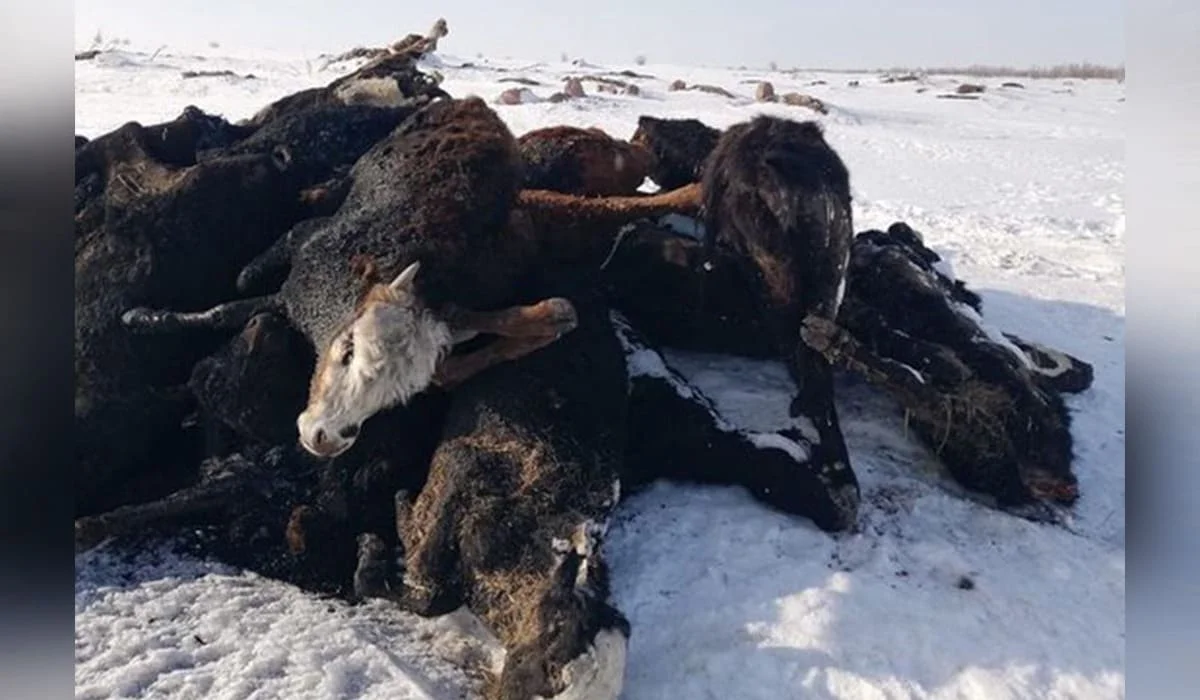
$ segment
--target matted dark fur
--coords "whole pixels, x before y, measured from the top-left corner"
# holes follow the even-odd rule
[[[231,124],[219,116],[207,114],[195,106],[187,106],[175,120],[144,126],[137,122],[129,122],[110,132],[91,140],[76,136],[75,177],[76,184],[93,173],[104,173],[114,164],[140,158],[142,153],[154,161],[164,165],[180,167],[196,164],[197,152],[227,147],[253,133],[253,128]]]
[[[600,129],[587,129],[568,126],[556,126],[526,132],[517,140],[524,165],[524,187],[531,189],[542,189],[572,194],[606,196],[635,194],[652,169],[653,157],[645,147],[615,139]]]
[[[208,338],[131,337],[119,324],[120,306],[161,306],[191,309],[208,307],[233,291],[233,276],[298,220],[330,205],[313,199],[323,180],[346,168],[413,109],[333,106],[288,114],[260,127],[236,126],[190,106],[174,121],[146,127],[133,122],[83,145],[76,153],[76,411],[80,440],[79,507],[85,511],[114,505],[120,489],[106,475],[123,475],[171,459],[172,445],[179,444],[178,423],[187,407],[176,387],[186,380],[189,366],[214,346]],[[96,490],[112,489],[110,497]]]
[[[813,335],[834,334],[818,341],[833,346],[825,353],[882,385],[905,405],[911,428],[940,456],[956,479],[969,488],[994,495],[1002,507],[1021,506],[1039,500],[1070,504],[1077,498],[1077,482],[1072,470],[1070,415],[1060,396],[1060,390],[1081,390],[1091,383],[1091,366],[1060,352],[1054,367],[1039,365],[1027,342],[1001,343],[982,326],[980,298],[959,282],[948,279],[932,265],[940,258],[905,224],[894,224],[887,232],[867,231],[856,238],[851,261],[850,289],[839,321],[853,336],[853,344],[830,329],[814,328]]]
[[[260,126],[288,114],[307,111],[315,107],[335,105],[369,104],[375,106],[418,106],[429,101],[448,97],[433,77],[420,71],[416,65],[417,56],[410,53],[394,53],[371,61],[349,74],[340,77],[323,87],[310,88],[284,97],[265,107],[244,123],[250,126]]]
[[[608,603],[607,569],[600,552],[600,539],[619,496],[618,469],[624,450],[627,396],[624,355],[602,304],[585,294],[568,294],[579,314],[579,328],[536,354],[494,367],[456,390],[426,484],[414,501],[399,497],[398,527],[403,545],[404,571],[387,572],[387,556],[370,537],[363,539],[365,563],[359,578],[365,593],[390,596],[409,609],[424,615],[442,614],[464,604],[483,619],[509,651],[505,665],[488,696],[513,700],[555,695],[563,689],[562,667],[586,651],[598,632],[607,628],[628,635],[627,621]],[[381,586],[391,575],[390,593]]]
[[[630,139],[631,143],[643,146],[650,150],[654,158],[654,164],[650,176],[653,181],[666,191],[701,181],[705,161],[717,145],[721,132],[696,119],[665,119],[646,116],[640,116],[634,135]]]
[[[435,309],[451,302],[468,308],[497,308],[509,303],[515,281],[527,270],[531,249],[506,229],[520,179],[520,162],[512,134],[495,113],[480,99],[438,101],[417,112],[358,161],[351,173],[352,185],[339,212],[296,249],[291,272],[280,291],[291,319],[321,348],[352,311],[362,286],[349,263],[356,255],[373,258],[381,279],[389,280],[411,263],[420,260],[422,268],[416,282],[421,301]]]
[[[313,367],[313,354],[305,339],[274,314],[262,313],[251,318],[243,330],[215,353],[196,363],[187,386],[198,399],[200,413],[213,440],[238,445],[247,441],[269,445],[284,445],[293,442],[296,416],[305,404],[305,388]],[[210,444],[209,452],[221,453],[220,447]],[[225,432],[233,433],[228,439],[222,439]]]
[[[187,106],[176,120],[145,126],[137,122],[129,122],[110,132],[91,140],[76,138],[74,207],[76,238],[102,225],[108,207],[114,203],[119,204],[150,189],[155,189],[153,182],[163,176],[162,168],[180,168],[196,165],[199,152],[206,150],[217,151],[234,143],[252,133],[253,129],[230,124],[221,117],[207,114],[193,106]],[[108,187],[114,180],[117,185],[110,193]]]
[[[111,506],[132,495],[118,487],[122,479],[153,463],[162,472],[175,459],[188,458],[176,430],[186,408],[173,388],[186,382],[191,365],[214,346],[206,339],[132,337],[121,324],[121,309],[142,305],[202,308],[218,301],[232,286],[240,268],[298,219],[295,177],[280,153],[215,158],[191,165],[176,165],[182,156],[164,162],[157,157],[156,136],[141,126],[127,125],[110,139],[89,142],[106,155],[93,162],[104,169],[93,174],[103,179],[103,191],[97,194],[98,215],[79,225],[75,246],[75,329],[76,509],[80,513]]]
[[[583,312],[584,331],[537,354],[480,374],[458,390],[447,422],[445,393],[425,393],[406,407],[385,412],[364,427],[362,446],[328,462],[318,462],[289,444],[272,446],[266,426],[278,425],[295,411],[276,395],[256,389],[292,378],[311,363],[311,350],[292,341],[293,331],[269,315],[256,316],[223,350],[202,363],[204,380],[192,382],[208,422],[221,424],[231,435],[194,483],[164,498],[76,521],[77,546],[87,546],[101,538],[171,530],[186,523],[203,531],[199,551],[309,589],[346,596],[387,595],[424,614],[436,614],[465,603],[481,616],[510,648],[509,663],[491,688],[496,697],[520,698],[561,688],[560,668],[588,650],[601,629],[625,639],[629,631],[624,619],[607,601],[606,569],[599,554],[604,524],[623,491],[662,478],[741,486],[769,506],[813,519],[822,529],[841,530],[854,522],[855,490],[833,489],[803,460],[804,440],[784,434],[758,434],[731,426],[700,391],[666,368],[658,354],[620,321],[618,343],[605,305],[595,296],[597,284],[580,271],[561,273],[583,292],[568,295]],[[407,573],[391,568],[396,547],[407,554]],[[400,493],[398,531],[395,494]],[[539,283],[538,290],[562,291]]]
[[[345,177],[350,167],[376,143],[387,136],[405,119],[417,110],[418,105],[384,106],[331,104],[315,106],[310,109],[282,114],[259,127],[254,133],[224,149],[223,154],[230,155],[269,152],[280,144],[287,146],[292,156],[292,167],[303,174],[305,186],[315,185],[336,177]]]
[[[990,495],[1022,516],[1046,517],[1039,509],[1021,509],[1032,500],[1070,503],[1076,488],[1070,465],[1069,413],[1059,394],[1082,391],[1091,385],[1094,370],[1083,360],[1008,333],[1003,334],[1023,355],[1028,364],[984,331],[976,314],[982,311],[982,299],[962,282],[940,274],[934,266],[940,259],[909,226],[897,222],[886,231],[863,231],[854,239],[846,296],[838,317],[843,334],[830,327],[838,343],[830,353],[841,367],[876,383],[902,403],[914,435],[938,455],[958,484]],[[737,259],[721,250],[704,260],[701,242],[647,225],[626,235],[604,273],[611,302],[631,319],[639,332],[662,346],[759,358],[773,353],[767,337],[755,328],[761,313],[739,276],[729,274]]]
[[[833,400],[833,373],[825,358],[800,341],[801,321],[809,315],[835,320],[843,293],[853,231],[848,170],[824,138],[819,124],[761,116],[726,129],[707,163],[703,184],[708,248],[729,250],[750,285],[770,336],[797,385],[797,394],[790,413],[795,416],[803,415],[812,420],[820,437],[814,459],[818,464],[847,466],[849,459]]]
[[[278,309],[320,349],[354,311],[363,290],[361,275],[350,262],[356,258],[372,258],[379,279],[389,279],[418,259],[422,267],[416,282],[421,299],[433,309],[453,302],[471,308],[496,308],[507,304],[517,279],[528,269],[533,249],[522,237],[508,235],[507,225],[520,180],[520,162],[513,137],[502,121],[481,99],[441,100],[419,110],[361,157],[350,171],[351,186],[336,215],[300,226],[264,254],[277,261],[290,260],[290,270],[277,294],[232,304],[220,325],[238,327],[256,310]],[[131,321],[143,328],[177,325],[178,316],[141,310],[131,316]]]
[[[603,270],[603,282],[609,304],[628,318],[632,326],[654,345],[713,353],[721,353],[764,359],[778,357],[778,351],[767,333],[752,287],[743,277],[732,256],[706,251],[702,243],[649,221],[634,224],[621,238]]]
[[[542,300],[517,294],[524,279],[557,258],[598,257],[624,221],[651,212],[671,210],[677,192],[653,197],[589,198],[542,192],[555,202],[543,208],[544,196],[521,202],[522,212],[513,211],[522,171],[515,140],[496,113],[479,99],[438,101],[418,111],[363,156],[351,170],[349,191],[337,213],[316,223],[299,226],[245,268],[238,284],[253,287],[291,263],[278,293],[230,302],[199,313],[132,308],[123,317],[130,327],[155,334],[183,328],[233,329],[261,310],[272,310],[285,317],[310,340],[319,358],[311,381],[308,405],[298,418],[300,439],[311,443],[337,433],[343,449],[348,449],[362,423],[379,410],[417,394],[437,378],[432,366],[446,349],[445,340],[429,340],[428,348],[406,356],[401,350],[388,357],[394,377],[376,380],[367,390],[392,391],[401,378],[416,377],[392,398],[373,399],[349,420],[330,429],[319,425],[306,433],[310,415],[320,415],[329,392],[362,385],[328,380],[339,371],[338,358],[350,356],[329,350],[335,337],[345,346],[351,342],[342,332],[368,308],[364,294],[391,288],[366,284],[354,261],[369,259],[374,282],[389,282],[418,262],[421,269],[404,298],[435,339],[462,310],[474,313],[501,310]],[[484,354],[463,361],[462,367],[481,361],[503,361],[506,356]],[[411,361],[429,369],[411,372],[402,364]],[[400,307],[399,298],[374,308]],[[699,198],[683,197],[686,204]]]
[[[855,474],[846,466],[834,470],[811,461],[812,441],[796,431],[766,433],[738,428],[724,417],[709,398],[666,364],[662,357],[622,317],[615,318],[618,334],[626,348],[630,379],[629,432],[622,484],[626,493],[656,479],[738,486],[746,489],[755,499],[782,512],[811,519],[822,531],[841,531],[855,526],[860,494]]]
[[[523,170],[515,139],[494,111],[478,98],[438,101],[418,111],[360,158],[350,173],[352,184],[339,210],[330,218],[302,223],[249,266],[241,281],[243,288],[255,287],[259,278],[290,263],[290,270],[278,293],[227,305],[202,317],[138,309],[129,316],[132,325],[148,330],[184,325],[239,327],[253,312],[271,307],[280,310],[321,349],[354,310],[364,287],[350,260],[363,257],[372,259],[378,279],[389,280],[415,260],[422,264],[415,283],[422,302],[435,311],[448,305],[487,311],[520,302],[512,294],[522,278],[553,259],[585,258],[607,249],[621,224],[638,217],[685,209],[699,198],[688,193],[667,193],[659,197],[588,199],[542,191],[527,191],[517,200]]]
[[[106,537],[127,539],[149,533],[173,533],[183,524],[199,529],[198,552],[320,592],[352,596],[357,532],[381,532],[394,544],[394,493],[419,490],[438,440],[447,401],[445,395],[434,391],[416,398],[410,406],[386,411],[364,427],[359,448],[332,460],[316,460],[294,442],[294,417],[304,401],[304,389],[312,363],[312,351],[293,329],[269,314],[260,314],[216,353],[197,364],[189,386],[199,403],[197,426],[206,432],[204,464],[172,493],[76,520],[76,547],[87,547]]]

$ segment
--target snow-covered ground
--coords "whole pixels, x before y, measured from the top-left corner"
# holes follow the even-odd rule
[[[532,92],[547,98],[566,76],[629,69],[656,77],[638,80],[641,96],[592,95],[579,101],[496,107],[516,133],[553,123],[602,127],[619,138],[632,135],[638,115],[690,116],[720,128],[762,112],[812,119],[804,108],[754,104],[752,79],[769,78],[779,93],[798,90],[827,101],[826,134],[851,170],[856,231],[907,220],[985,300],[984,318],[1002,328],[1075,354],[1095,364],[1095,387],[1067,400],[1073,411],[1081,500],[1069,528],[1033,524],[981,506],[946,479],[926,449],[907,438],[894,406],[872,389],[844,381],[837,402],[863,493],[860,531],[831,538],[807,522],[768,511],[738,490],[661,484],[624,502],[607,540],[616,603],[633,625],[624,699],[913,698],[1123,698],[1125,689],[1124,86],[1107,81],[1023,81],[1025,89],[1001,88],[995,79],[978,102],[936,99],[958,82],[952,77],[934,77],[929,84],[881,83],[876,75],[767,73],[654,65],[575,66],[441,57],[432,59],[451,94],[495,98],[515,75],[540,81]],[[465,614],[429,622],[377,604],[353,607],[308,596],[288,586],[177,553],[170,543],[136,554],[99,549],[76,557],[76,698],[471,698],[468,669],[497,656],[495,646]],[[93,138],[130,120],[150,123],[175,118],[187,103],[240,120],[282,95],[332,80],[339,72],[320,69],[321,60],[259,54],[178,55],[110,53],[76,65],[76,132]],[[781,427],[790,386],[778,364],[671,352],[670,361],[712,396],[734,422],[753,428]],[[739,98],[667,90],[676,79],[723,86]],[[256,77],[180,79],[181,70],[225,70]]]

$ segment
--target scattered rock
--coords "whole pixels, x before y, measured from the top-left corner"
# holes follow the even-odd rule
[[[240,75],[230,70],[210,70],[206,71],[184,71],[180,74],[182,79],[188,79],[208,77],[229,77],[243,79],[257,79],[253,74]]]
[[[939,99],[974,100],[978,100],[979,99],[978,95],[968,94],[945,93],[937,95],[938,100]]]
[[[1025,89],[1024,85],[1018,82],[1005,82],[1001,84],[1001,88],[1008,88]]]
[[[827,85],[827,81],[819,79],[818,80],[814,80],[808,83],[809,86],[816,86]]]
[[[540,82],[529,78],[521,77],[506,77],[498,79],[498,82],[505,83],[515,83],[527,86],[539,86],[543,84]]]
[[[74,60],[78,61],[93,60],[100,52],[100,50],[94,49],[75,53]]]
[[[736,96],[724,88],[717,86],[704,84],[690,85],[686,89],[712,94],[720,95],[729,98],[733,98]]]
[[[984,85],[967,83],[963,83],[956,87],[956,94],[963,95],[983,93],[986,89]]]
[[[821,114],[828,114],[828,109],[827,105],[817,98],[807,95],[799,93],[787,93],[780,98],[784,104],[809,108]]]
[[[605,82],[597,83],[596,89],[601,92],[612,94],[640,95],[640,89],[635,85],[626,85],[620,86]]]
[[[641,74],[631,70],[623,70],[615,73],[615,74],[623,77],[638,79],[654,79],[655,76],[647,74]]]
[[[536,94],[527,88],[511,88],[502,92],[497,98],[496,103],[503,105],[514,105],[534,103],[541,101]]]
[[[956,583],[956,587],[963,590],[973,590],[976,585],[972,579],[967,576],[961,576]]]
[[[860,81],[858,80],[850,80],[847,84],[848,87],[859,87],[860,85]]]
[[[640,89],[637,85],[616,79],[595,75],[578,77],[579,81],[587,80],[597,83],[597,90],[612,94],[640,95]]]
[[[677,79],[670,84],[669,89],[671,91],[677,91],[684,90],[688,89],[687,83],[681,79]]]
[[[608,77],[597,75],[585,75],[578,78],[581,81],[590,81],[602,84],[606,84],[614,87],[623,88],[629,84],[627,82]]]
[[[563,92],[570,97],[575,98],[581,98],[586,96],[586,93],[580,79],[576,78],[568,78],[565,82]]]
[[[556,92],[549,97],[548,101],[552,103],[559,103],[567,101],[571,99],[571,97],[565,93],[561,92]]]
[[[774,89],[773,84],[767,81],[764,81],[759,83],[756,88],[755,99],[759,102],[776,102],[778,99]]]

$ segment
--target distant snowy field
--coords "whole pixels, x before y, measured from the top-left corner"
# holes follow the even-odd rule
[[[624,502],[606,542],[617,605],[633,623],[625,700],[831,698],[860,700],[890,698],[1124,698],[1125,690],[1124,86],[1108,81],[1023,81],[1026,89],[1001,89],[996,78],[978,102],[935,99],[958,81],[936,76],[922,95],[913,83],[882,84],[876,75],[770,73],[653,65],[581,66],[443,57],[430,60],[453,95],[477,94],[491,102],[518,75],[538,81],[531,91],[547,98],[566,76],[630,69],[647,74],[638,97],[596,93],[578,101],[495,107],[516,133],[551,124],[596,126],[627,139],[640,115],[694,117],[721,128],[762,112],[823,121],[829,140],[851,169],[856,231],[907,220],[984,299],[986,321],[1095,363],[1095,386],[1067,401],[1073,412],[1081,499],[1069,528],[1033,524],[986,508],[967,497],[941,473],[929,452],[907,437],[896,408],[885,396],[848,380],[839,385],[838,407],[863,493],[859,532],[830,538],[808,522],[768,511],[737,490],[661,484]],[[354,607],[313,597],[286,585],[174,552],[168,542],[161,549],[132,553],[102,548],[76,557],[76,698],[470,698],[469,671],[500,653],[468,615],[426,621],[379,604]],[[75,65],[75,132],[93,138],[133,119],[146,124],[175,118],[188,103],[235,121],[296,90],[327,83],[343,71],[321,71],[319,59],[210,50],[209,55],[111,53]],[[782,427],[790,385],[780,364],[671,352],[669,358],[739,424],[762,429]],[[778,94],[799,90],[828,102],[830,115],[753,102],[754,78],[772,81]],[[666,90],[678,78],[725,87],[739,98]],[[257,77],[180,79],[181,70],[227,70]]]

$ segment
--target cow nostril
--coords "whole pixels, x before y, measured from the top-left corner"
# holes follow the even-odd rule
[[[347,440],[355,438],[359,434],[360,428],[358,425],[351,425],[339,431],[340,437]]]
[[[314,436],[314,440],[316,445],[320,445],[325,442],[326,434],[323,429],[317,429]]]

